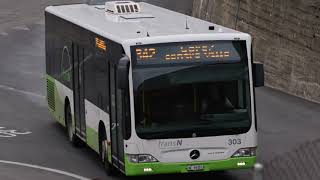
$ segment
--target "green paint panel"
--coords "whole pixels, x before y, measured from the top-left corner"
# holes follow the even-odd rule
[[[53,82],[54,100],[54,109],[50,108],[50,105],[49,107],[49,111],[50,113],[54,118],[56,120],[63,126],[66,127],[64,116],[64,104],[65,98],[60,96],[57,89],[56,83],[54,78],[48,75],[47,76],[47,83],[49,80],[52,84]],[[90,147],[97,152],[99,152],[98,135],[98,133],[93,129],[88,127],[86,128],[87,142],[88,146]],[[73,122],[72,127],[73,125],[73,129],[75,129],[74,116],[72,112],[72,118]]]
[[[224,170],[235,169],[245,169],[252,168],[256,162],[256,157],[233,158],[232,158],[225,160],[210,161],[202,162],[179,163],[163,163],[159,162],[155,163],[133,163],[129,162],[127,156],[126,157],[125,163],[126,167],[126,175],[128,176],[151,175],[159,174],[184,173],[192,173],[186,169],[190,165],[202,165],[204,166],[204,170],[200,171],[193,171],[196,172],[204,172]],[[240,162],[244,162],[247,164],[244,166],[239,166],[236,164]],[[150,168],[153,170],[150,172],[144,172],[144,168]]]
[[[99,139],[98,132],[95,130],[87,126],[86,130],[87,142],[88,146],[92,148],[92,149],[98,153],[99,153],[99,141],[98,143]]]
[[[112,160],[111,156],[112,158],[111,149],[111,144],[108,143],[107,149],[108,147],[107,152],[107,157],[109,162],[112,163]]]
[[[64,112],[64,98],[60,97],[60,94],[59,96],[58,91],[55,83],[55,79],[52,77],[48,75],[47,76],[47,81],[49,81],[53,83],[54,85],[54,100],[55,106],[54,104],[55,109],[54,110],[50,108],[50,106],[49,105],[49,110],[52,115],[59,123],[65,127]]]

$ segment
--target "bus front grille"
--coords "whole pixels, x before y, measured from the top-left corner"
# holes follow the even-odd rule
[[[54,90],[54,82],[50,81],[52,80],[47,79],[47,99],[50,110],[51,108],[54,112],[55,110],[55,97],[54,93],[55,95]]]

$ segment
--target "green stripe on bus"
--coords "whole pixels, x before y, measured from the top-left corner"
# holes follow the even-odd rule
[[[87,136],[87,142],[88,146],[98,153],[99,153],[99,136],[97,131],[92,128],[91,128],[87,126],[86,134]],[[108,143],[107,150],[107,158],[110,163],[111,163],[111,147]]]
[[[188,166],[193,165],[203,165],[205,170],[199,171],[196,172],[204,172],[215,171],[235,169],[245,169],[252,168],[256,162],[256,157],[230,158],[231,159],[221,160],[201,162],[178,163],[163,163],[159,162],[153,163],[133,163],[129,162],[127,157],[126,155],[125,164],[126,171],[125,171],[127,176],[149,175],[160,174],[183,173],[191,173],[187,169]]]
[[[99,143],[98,132],[92,128],[91,128],[87,126],[86,131],[87,142],[88,146],[92,148],[92,149],[98,153],[99,153]]]
[[[108,142],[107,150],[107,154],[108,162],[111,163],[112,163],[112,159],[111,148],[111,144],[110,146]]]
[[[54,78],[47,74],[46,76],[47,80],[48,81],[52,82],[54,85],[53,89],[54,93],[54,105],[55,109],[54,110],[49,107],[49,111],[58,122],[65,127],[64,112],[64,98],[60,97],[60,96],[57,89],[56,85],[55,80]]]
[[[47,74],[46,76],[47,80],[53,83],[54,99],[54,105],[55,109],[54,110],[49,107],[49,111],[56,121],[57,121],[62,125],[65,127],[64,110],[64,104],[65,98],[60,96],[57,89],[56,83],[54,78]],[[99,153],[99,148],[98,135],[97,131],[87,126],[86,130],[87,142],[88,146],[90,147],[94,150]],[[74,116],[72,112],[72,117],[73,121],[74,122]],[[74,125],[74,124],[73,122],[73,127]]]

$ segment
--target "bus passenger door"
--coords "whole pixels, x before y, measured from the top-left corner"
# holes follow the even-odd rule
[[[110,113],[111,125],[111,145],[112,161],[113,165],[117,167],[120,171],[124,172],[125,169],[124,164],[124,143],[122,133],[122,123],[121,125],[123,109],[122,106],[123,106],[122,99],[122,93],[117,84],[117,70],[116,65],[112,64],[110,64],[110,71],[109,69],[110,75],[110,99],[110,105],[111,109]]]
[[[74,90],[73,88],[74,102],[74,114],[76,131],[75,131],[78,136],[83,140],[85,140],[86,134],[85,112],[84,97],[84,62],[83,64],[84,56],[84,49],[78,45],[77,44],[73,44],[73,84]]]
[[[124,157],[124,144],[123,131],[123,127],[124,113],[123,102],[124,98],[123,94],[123,90],[122,90],[117,87],[117,99],[116,97],[117,103],[117,122],[118,124],[117,129],[118,147],[118,152],[119,168],[124,171],[125,170]]]

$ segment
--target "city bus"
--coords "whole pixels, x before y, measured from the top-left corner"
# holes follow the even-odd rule
[[[219,171],[235,169],[251,169],[256,162],[257,140],[257,125],[254,88],[264,85],[263,65],[252,61],[252,39],[250,35],[149,4],[129,1],[113,1],[100,5],[74,4],[47,7],[45,11],[45,27],[47,100],[50,113],[66,130],[68,138],[73,145],[85,144],[99,155],[108,175],[118,171],[128,176]]]

